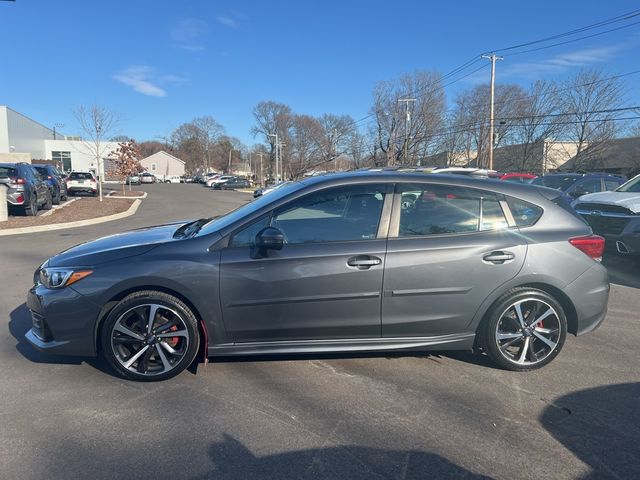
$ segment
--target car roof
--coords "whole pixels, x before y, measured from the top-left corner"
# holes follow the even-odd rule
[[[548,199],[555,198],[563,194],[559,190],[527,184],[512,182],[502,182],[495,179],[443,173],[438,174],[409,172],[400,172],[393,170],[384,170],[380,171],[357,171],[334,173],[309,177],[299,180],[302,184],[310,187],[318,185],[347,185],[351,183],[426,183],[467,187],[513,196],[534,201],[542,196]]]

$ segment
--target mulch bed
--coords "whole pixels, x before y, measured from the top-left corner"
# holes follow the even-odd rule
[[[5,222],[0,222],[0,229],[5,229],[36,226],[70,222],[101,217],[126,211],[132,204],[134,200],[126,199],[117,199],[105,198],[101,203],[98,198],[88,197],[79,197],[76,201],[59,209],[57,209],[50,215],[42,216],[43,210],[38,211],[38,216],[34,217],[21,216],[18,214],[15,216],[10,215],[9,220]]]

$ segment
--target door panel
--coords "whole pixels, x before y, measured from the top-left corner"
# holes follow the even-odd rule
[[[523,264],[526,254],[526,247],[517,233],[504,230],[461,235],[389,239],[384,279],[382,316],[383,320],[382,333],[383,337],[406,336],[429,336],[463,332],[470,322],[479,306],[494,289],[517,275]],[[493,263],[483,258],[492,253],[514,257],[501,263]]]
[[[221,262],[221,299],[225,325],[230,338],[237,342],[379,337],[381,333],[380,306],[386,240],[375,240],[338,243],[285,245],[281,251],[270,251],[268,258],[252,259],[249,248],[234,248],[223,251]],[[348,262],[359,255],[380,259],[380,264],[365,267],[349,266]]]

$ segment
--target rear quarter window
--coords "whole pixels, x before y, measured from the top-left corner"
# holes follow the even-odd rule
[[[17,176],[17,170],[14,168],[10,167],[0,166],[0,178],[4,178],[15,177]]]
[[[534,225],[542,215],[543,211],[541,207],[517,198],[507,197],[507,202],[517,227],[526,227]]]

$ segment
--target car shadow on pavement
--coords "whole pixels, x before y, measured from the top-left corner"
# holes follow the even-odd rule
[[[35,363],[50,364],[61,364],[78,365],[85,363],[109,375],[114,376],[113,372],[109,368],[107,364],[99,357],[82,357],[51,355],[37,350],[25,339],[25,335],[31,327],[31,317],[26,304],[22,304],[11,312],[10,316],[9,327],[10,334],[17,340],[16,348],[20,354],[28,360]]]
[[[239,441],[225,434],[222,442],[212,444],[209,449],[209,455],[214,466],[211,471],[194,479],[256,480],[267,479],[361,479],[384,478],[426,479],[490,479],[469,471],[436,454],[413,450],[392,450],[354,446],[331,446],[263,456],[256,456]]]
[[[540,418],[541,425],[558,441],[592,469],[590,473],[579,478],[583,480],[593,480],[602,478],[635,479],[640,478],[640,393],[640,383],[628,383],[624,384],[608,385],[570,393],[556,400],[544,410]]]
[[[631,257],[612,254],[607,254],[603,259],[603,264],[608,270],[611,283],[625,286],[633,288],[640,288],[640,261]]]

